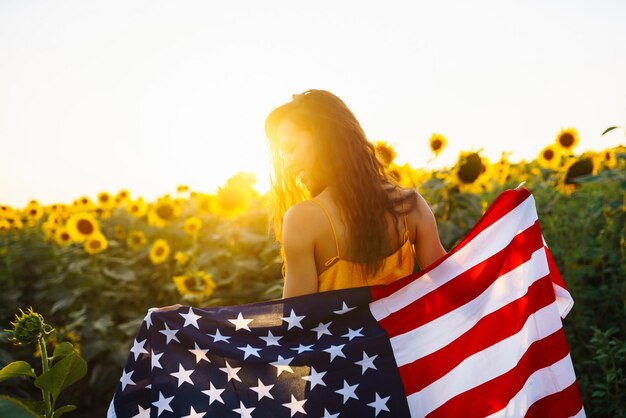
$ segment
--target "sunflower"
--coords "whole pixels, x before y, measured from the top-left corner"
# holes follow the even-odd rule
[[[44,233],[43,240],[47,242],[54,239],[56,231],[59,228],[53,223],[51,223],[47,221],[41,225],[41,229],[42,229]]]
[[[72,243],[72,237],[67,228],[63,226],[62,226],[55,231],[55,235],[54,236],[55,240],[58,245],[64,246],[68,245]]]
[[[12,229],[12,225],[5,219],[0,219],[0,233],[2,233],[10,231]]]
[[[478,192],[482,190],[482,183],[488,168],[488,166],[478,152],[461,152],[453,170],[453,180],[461,192]]]
[[[589,152],[587,152],[577,158],[571,157],[566,163],[562,174],[556,188],[566,195],[570,195],[575,189],[578,184],[575,180],[576,178],[584,176],[597,174],[597,162]]]
[[[133,230],[128,233],[126,238],[126,242],[128,247],[136,251],[140,249],[147,243],[147,239],[143,231],[139,230]]]
[[[25,208],[24,212],[30,225],[34,223],[43,217],[44,213],[44,208],[35,200],[31,200]]]
[[[600,165],[609,170],[615,168],[617,164],[616,155],[615,149],[605,149],[597,154],[597,160]]]
[[[391,145],[384,141],[378,141],[374,143],[375,154],[382,163],[386,166],[390,165],[397,156],[396,152]]]
[[[215,204],[215,196],[208,194],[201,194],[196,197],[196,202],[197,210],[201,213],[211,213],[212,209]]]
[[[12,215],[16,212],[15,211],[12,207],[5,205],[0,205],[0,219],[6,217],[4,216]]]
[[[77,213],[70,217],[66,225],[72,237],[73,241],[78,242],[83,242],[88,237],[98,232],[100,228],[94,216],[88,213]]]
[[[437,133],[433,133],[430,138],[429,141],[429,146],[432,152],[437,156],[440,154],[447,144],[447,140],[446,137],[441,134]]]
[[[180,205],[176,201],[171,199],[169,195],[164,196],[159,198],[156,204],[152,206],[148,213],[148,222],[150,226],[154,226],[161,227],[179,217],[181,210]]]
[[[114,237],[119,241],[123,240],[126,236],[126,232],[124,228],[120,225],[115,225],[114,228]]]
[[[116,193],[115,198],[114,198],[117,205],[125,204],[130,198],[130,194],[128,190],[124,189],[122,189]]]
[[[168,243],[165,239],[157,239],[152,245],[150,249],[150,253],[149,255],[151,260],[153,264],[159,264],[164,262],[168,259],[170,252],[170,247]]]
[[[195,217],[191,216],[193,217],[190,217],[185,220],[184,229],[187,234],[192,235],[192,236],[197,234],[202,226],[202,222],[199,218]]]
[[[181,194],[185,192],[189,191],[189,187],[186,185],[178,185],[177,188],[177,193]]]
[[[219,188],[215,196],[213,210],[216,213],[224,217],[231,218],[239,215],[247,211],[252,200],[257,194],[253,187],[256,180],[253,174],[249,173],[240,172],[227,180],[224,186]]]
[[[144,199],[141,197],[134,201],[127,201],[126,206],[126,211],[136,218],[140,218],[147,213],[148,207]]]
[[[179,293],[183,296],[189,296],[201,298],[207,298],[212,295],[216,287],[211,275],[203,271],[199,271],[197,272],[174,276],[173,280]]]
[[[8,222],[11,227],[9,228],[12,230],[21,230],[23,227],[23,223],[19,214],[15,213],[13,213],[5,215],[4,219]]]
[[[561,158],[561,154],[559,148],[554,144],[546,146],[542,149],[537,158],[538,163],[542,167],[552,169],[556,169],[560,166]]]
[[[182,267],[189,261],[190,257],[189,255],[183,252],[179,251],[177,251],[174,256],[175,259],[178,266]]]
[[[109,210],[113,209],[116,205],[116,201],[115,200],[108,192],[104,191],[99,193],[98,192],[97,199],[98,203],[98,207],[104,210]]]
[[[567,152],[571,153],[574,148],[578,145],[579,141],[579,137],[576,129],[572,128],[562,128],[557,137],[555,142],[557,146],[561,148],[563,152]]]
[[[107,240],[105,236],[100,232],[98,232],[91,235],[85,240],[84,245],[85,251],[92,255],[104,251],[108,246]]]
[[[104,220],[109,219],[112,215],[112,211],[108,209],[104,209],[99,207],[95,209],[94,212],[97,216],[99,219]]]
[[[96,209],[96,206],[90,198],[86,196],[77,199],[72,202],[71,209],[72,212],[77,213],[75,212],[91,211]]]

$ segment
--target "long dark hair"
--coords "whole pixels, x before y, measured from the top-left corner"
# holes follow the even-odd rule
[[[287,171],[277,140],[277,127],[285,119],[312,133],[318,148],[318,168],[329,186],[337,191],[335,197],[348,228],[350,247],[349,259],[363,264],[363,274],[374,275],[382,266],[383,258],[388,250],[388,226],[387,212],[392,214],[397,233],[398,216],[411,210],[415,202],[416,193],[394,198],[388,191],[399,187],[376,155],[374,146],[368,140],[361,126],[352,112],[341,99],[328,91],[312,89],[292,96],[292,100],[274,109],[266,118],[265,129],[269,143],[273,166],[270,192],[272,200],[274,231],[277,239],[281,241],[283,216],[290,206],[311,197],[306,188],[295,176]],[[396,208],[401,201],[405,211],[400,211]]]

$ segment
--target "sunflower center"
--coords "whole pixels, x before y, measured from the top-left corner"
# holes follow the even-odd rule
[[[84,235],[88,235],[92,233],[94,231],[94,227],[92,223],[90,221],[83,219],[82,219],[77,222],[77,228],[80,233]]]
[[[109,201],[109,196],[107,195],[102,195],[100,199],[102,202],[106,202]]]
[[[96,250],[101,248],[101,242],[98,240],[92,240],[91,242],[90,240],[89,247],[92,249]]]
[[[550,161],[554,158],[554,151],[550,149],[544,151],[543,156],[545,160]]]
[[[156,212],[159,217],[164,220],[170,220],[173,215],[174,211],[172,206],[168,204],[162,204],[164,205],[160,205],[157,209]]]
[[[199,289],[196,281],[194,277],[192,276],[187,276],[187,277],[184,282],[186,288],[193,291],[193,290],[197,290]]]
[[[575,162],[575,163],[571,165],[567,172],[564,184],[574,184],[573,179],[577,177],[591,174],[593,170],[593,163],[590,158],[585,158]]]
[[[480,156],[476,153],[472,153],[467,156],[466,160],[460,167],[457,175],[460,180],[464,183],[473,183],[479,176],[482,172],[484,168]]]
[[[435,151],[439,150],[440,149],[442,145],[442,141],[438,139],[435,139],[431,144],[431,148]]]
[[[37,214],[38,210],[37,212],[37,209],[33,208],[32,210],[31,208],[29,212],[31,216],[32,214],[33,216]]]
[[[64,232],[62,234],[61,232],[61,237],[62,241],[66,241],[70,239],[70,235],[68,233]]]
[[[155,250],[155,254],[156,256],[160,256],[164,254],[164,248],[162,247],[157,247]]]
[[[563,147],[567,148],[571,147],[574,143],[574,138],[572,134],[568,133],[565,133],[560,136],[559,141],[559,142]]]

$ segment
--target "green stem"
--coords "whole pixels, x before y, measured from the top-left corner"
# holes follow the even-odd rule
[[[39,343],[41,354],[42,365],[43,373],[44,375],[49,369],[49,359],[46,346],[45,337],[41,336],[39,339]],[[45,410],[46,410],[45,414],[46,418],[52,417],[52,406],[50,400],[50,394],[46,389],[42,389],[43,400],[45,404]]]

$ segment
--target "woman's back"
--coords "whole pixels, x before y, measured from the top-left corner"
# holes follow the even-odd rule
[[[409,226],[409,217],[411,206],[410,202],[398,204],[398,208],[404,215],[397,216],[397,220],[387,212],[389,226],[387,231],[388,241],[385,253],[378,255],[377,259],[383,259],[382,266],[373,274],[365,273],[361,262],[352,259],[351,252],[350,234],[336,202],[331,193],[325,192],[304,203],[318,207],[310,210],[317,212],[310,220],[320,232],[314,247],[316,269],[318,274],[318,291],[324,291],[345,288],[371,285],[388,284],[413,272],[415,265],[415,258],[412,243],[415,237]]]

